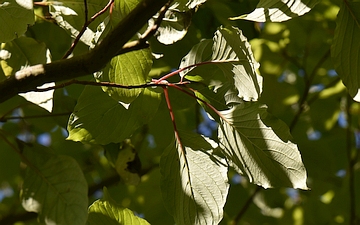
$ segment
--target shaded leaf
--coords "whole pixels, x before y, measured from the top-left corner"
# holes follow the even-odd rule
[[[266,111],[267,107],[258,103],[244,103],[233,106],[230,110],[221,111],[222,117],[220,121],[218,132],[220,144],[230,164],[235,168],[237,172],[246,175],[250,181],[265,188],[282,186],[286,186],[303,189],[307,189],[306,182],[306,172],[296,145],[290,141],[291,136],[285,123],[271,115]]]
[[[124,183],[130,185],[137,185],[140,181],[140,177],[139,173],[141,169],[141,163],[139,159],[136,151],[134,147],[131,143],[130,139],[126,139],[120,144],[116,144],[112,143],[104,146],[105,154],[107,158],[111,164],[115,169],[121,178]]]
[[[350,1],[346,3],[342,1],[340,9],[337,19],[337,24],[333,41],[332,46],[332,50],[331,54],[334,62],[335,68],[337,72],[341,78],[344,84],[347,88],[352,98],[356,101],[360,102],[360,81],[359,77],[360,69],[360,59],[359,55],[360,47],[360,43],[357,38],[360,37],[360,2],[354,2]]]
[[[0,59],[1,66],[6,76],[14,75],[18,71],[26,67],[38,64],[43,64],[47,62],[46,53],[47,51],[45,43],[39,43],[35,40],[31,38],[27,37],[20,37],[10,42],[1,44],[1,51],[3,56]],[[36,49],[36,51],[33,50]]]
[[[98,87],[87,86],[84,90],[79,99],[74,111],[70,117],[68,127],[69,135],[68,140],[87,142],[95,142],[99,144],[107,144],[112,142],[117,143],[122,141],[133,133],[137,129],[141,126],[149,122],[157,110],[160,102],[160,93],[155,88],[145,89],[141,95],[126,109],[123,105],[111,98]]]
[[[147,221],[134,215],[132,211],[126,208],[119,206],[112,202],[104,200],[96,200],[89,208],[89,215],[87,225],[117,225],[121,224],[142,225],[150,225]]]
[[[227,167],[224,163],[224,160],[216,157],[211,154],[214,147],[210,144],[210,140],[204,138],[199,135],[191,134],[181,135],[181,140],[184,140],[184,144],[175,139],[171,143],[165,150],[162,156],[160,164],[160,168],[162,175],[161,187],[164,201],[166,208],[174,218],[175,222],[180,225],[197,224],[218,224],[223,216],[223,209],[228,191],[227,176]]]
[[[25,155],[30,163],[27,168],[23,185],[21,198],[23,207],[30,212],[37,212],[41,221],[46,224],[57,224],[78,225],[85,224],[87,216],[87,207],[88,203],[87,190],[87,183],[81,170],[77,163],[73,158],[66,156],[55,155],[51,153],[46,149],[38,145],[36,148],[29,149],[25,149]]]
[[[181,11],[178,9],[176,4],[169,8],[164,17],[155,35],[159,42],[167,45],[172,44],[182,39],[186,34],[191,22],[192,11]],[[159,17],[155,16],[149,20],[149,27],[154,26],[155,20]]]
[[[3,57],[0,56],[0,63],[3,70],[6,76],[14,75],[18,71],[29,66],[39,64],[43,64],[47,63],[51,61],[49,52],[46,47],[45,43],[39,43],[35,40],[31,38],[25,37],[21,37],[12,41],[1,45],[1,50],[3,54]],[[52,111],[52,100],[54,89],[46,92],[30,92],[24,93],[19,95],[23,97],[29,101],[34,103],[45,109],[50,112]],[[51,86],[54,86],[54,83],[48,83],[41,86],[43,88]]]
[[[285,21],[295,17],[301,16],[310,11],[320,0],[264,0],[260,0],[255,10],[249,14],[231,18],[232,20],[241,19],[249,20],[257,22],[267,22],[265,21],[280,22]]]
[[[107,16],[102,21],[98,26],[94,34],[93,43],[92,47],[102,38],[106,36],[120,21],[133,10],[140,1],[141,0],[127,0],[125,1],[114,1],[113,5],[111,7],[111,13]]]
[[[61,27],[69,33],[73,38],[77,36],[85,23],[85,19],[84,0],[62,0],[60,1],[50,1],[50,12],[57,23]],[[89,46],[93,46],[92,41],[95,33],[94,32],[99,24],[98,20],[99,21],[106,17],[105,14],[100,16],[92,23],[88,26],[85,32],[80,39],[84,43]],[[107,4],[109,0],[87,0],[88,12],[88,20],[94,15],[104,8]]]
[[[215,34],[213,41],[208,40],[204,41],[193,47],[191,51],[183,58],[179,68],[185,68],[189,66],[195,66],[183,71],[180,75],[190,80],[195,80],[192,76],[196,75],[202,77],[198,81],[206,84],[215,92],[223,92],[225,96],[231,96],[226,103],[228,104],[240,101],[235,98],[241,98],[247,101],[257,100],[262,92],[262,77],[258,75],[257,70],[259,66],[252,53],[251,47],[246,38],[238,28],[220,28]]]
[[[111,61],[102,72],[101,76],[95,78],[101,81],[109,82],[124,85],[134,85],[145,84],[149,80],[148,75],[151,69],[152,63],[152,57],[150,49],[144,49],[142,50],[134,51],[114,57]],[[136,88],[138,89],[129,89],[110,87],[102,87],[104,91],[117,101],[120,101],[126,104],[130,103],[134,100],[142,93],[144,89]]]
[[[26,32],[28,26],[34,24],[35,20],[33,9],[33,0],[8,0],[0,2],[0,42],[8,42],[22,35]]]

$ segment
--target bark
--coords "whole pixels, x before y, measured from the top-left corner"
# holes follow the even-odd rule
[[[170,0],[143,0],[134,10],[123,19],[109,35],[105,37],[99,45],[92,50],[85,54],[73,57],[73,58],[61,60],[46,64],[35,65],[16,72],[14,76],[11,76],[0,83],[0,103],[9,99],[20,93],[28,92],[45,83],[62,81],[88,75],[100,70],[115,56],[119,54],[124,45],[141,29],[144,24],[166,4]]]

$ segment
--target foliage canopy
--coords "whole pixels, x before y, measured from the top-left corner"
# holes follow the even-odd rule
[[[25,224],[174,224],[358,224],[360,212],[356,189],[359,185],[358,173],[359,125],[359,98],[360,6],[359,1],[305,0],[262,0],[258,1],[202,0],[96,0],[50,1],[10,0],[0,4],[0,141],[0,224],[12,224],[19,221]]]

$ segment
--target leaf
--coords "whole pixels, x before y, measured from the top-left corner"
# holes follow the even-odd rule
[[[25,37],[21,37],[12,41],[1,45],[1,50],[3,54],[3,57],[0,57],[0,63],[3,70],[6,76],[14,75],[18,71],[29,66],[40,64],[44,64],[51,61],[50,58],[50,53],[47,49],[45,43],[39,43],[35,40],[31,38]],[[45,109],[50,112],[52,111],[52,100],[54,89],[46,92],[30,92],[24,93],[19,95],[23,97],[27,100]],[[47,83],[40,87],[46,88],[44,87],[54,86],[54,83]]]
[[[74,38],[78,35],[84,24],[85,13],[84,8],[84,0],[63,0],[59,1],[50,1],[50,12],[57,23],[61,27],[69,33]],[[88,26],[85,32],[80,39],[84,43],[89,46],[93,46],[92,41],[95,33],[94,32],[102,19],[106,17],[105,15],[100,15],[97,19]],[[88,0],[87,2],[88,20],[94,15],[103,9],[107,4],[109,0]]]
[[[105,36],[127,15],[139,4],[140,0],[128,0],[126,1],[114,1],[113,5],[111,7],[111,11],[107,17],[103,19],[101,23],[98,26],[96,30],[94,35],[93,42],[94,44],[98,42],[98,40]],[[94,48],[94,45],[90,46]]]
[[[100,76],[95,75],[98,80],[108,82],[124,85],[136,85],[145,84],[149,80],[148,75],[151,69],[152,65],[152,57],[150,49],[144,49],[142,50],[134,51],[114,57],[111,61],[106,67]],[[143,91],[144,89],[137,88],[129,89],[110,87],[102,87],[105,92],[110,96],[117,101],[120,101],[126,104],[128,104],[135,100]]]
[[[119,206],[109,201],[101,200],[96,200],[89,208],[88,225],[117,225],[121,224],[142,225],[150,225],[147,221],[134,215],[134,213],[130,210]]]
[[[51,153],[46,149],[38,145],[36,148],[29,149],[25,149],[25,157],[31,162],[27,166],[26,173],[22,189],[21,199],[23,207],[30,212],[37,212],[41,221],[46,224],[59,224],[76,225],[85,224],[87,216],[87,207],[88,203],[87,190],[87,183],[81,170],[76,161],[72,158],[67,156],[55,155]]]
[[[116,171],[120,176],[123,182],[128,185],[135,185],[139,184],[140,180],[139,173],[141,169],[141,163],[136,151],[134,147],[131,143],[130,139],[125,139],[121,144],[117,144],[111,143],[105,146],[104,147],[105,151],[105,155],[111,164],[116,170]]]
[[[32,0],[7,0],[0,3],[0,43],[8,42],[24,34],[27,30],[28,26],[34,24],[35,20],[33,9],[33,4]]]
[[[213,146],[209,142],[210,140],[194,134],[188,134],[186,135],[181,135],[181,140],[185,140],[184,145],[177,139],[173,140],[169,146],[165,150],[161,158],[160,165],[161,174],[162,174],[161,186],[164,202],[167,209],[174,218],[176,224],[180,225],[197,224],[218,224],[221,220],[223,216],[223,209],[228,191],[227,174],[227,167],[224,163],[224,160],[216,157],[212,155]]]
[[[275,22],[280,22],[288,20],[295,17],[301,16],[310,11],[320,0],[260,0],[255,10],[249,14],[246,14],[241,16],[230,18],[232,20],[242,19],[249,20],[257,22],[264,22],[268,21]]]
[[[141,126],[149,122],[156,112],[160,102],[160,95],[155,88],[145,89],[141,95],[127,109],[121,104],[111,98],[98,87],[87,86],[79,98],[78,102],[69,120],[68,128],[69,134],[68,140],[87,142],[94,142],[99,144],[118,143],[128,137],[137,129]]]
[[[265,188],[282,186],[286,186],[303,189],[308,189],[306,185],[306,172],[296,145],[290,141],[291,136],[285,123],[269,114],[266,110],[267,107],[258,103],[242,103],[234,106],[228,110],[221,111],[222,119],[221,117],[218,132],[219,140],[230,165],[234,167],[237,172],[246,175],[250,181]]]
[[[184,11],[183,10],[189,9],[193,9],[206,2],[206,0],[179,0],[174,3],[175,4],[179,6],[177,6],[180,10]]]
[[[155,35],[158,41],[163,44],[168,45],[172,44],[182,39],[186,34],[191,23],[192,13],[191,11],[181,11],[177,8],[178,4],[173,4],[167,11]],[[158,17],[158,15],[153,18],[149,20],[149,27],[154,26],[155,22]]]
[[[338,14],[336,27],[333,42],[331,47],[332,52],[331,53],[334,63],[335,68],[340,77],[347,88],[352,98],[356,101],[360,102],[360,81],[359,77],[360,69],[360,59],[359,55],[360,47],[360,43],[357,38],[360,37],[360,2],[350,1],[346,3],[342,1],[341,5],[340,10]]]
[[[192,49],[181,61],[180,68],[192,67],[185,70],[179,75],[193,81],[192,76],[196,75],[201,77],[201,82],[205,83],[215,92],[224,92],[226,96],[233,96],[227,100],[227,105],[234,101],[234,95],[247,101],[256,101],[259,97],[262,91],[262,77],[258,75],[257,71],[259,65],[254,58],[250,45],[239,29],[235,28],[220,28],[215,34],[212,42],[209,40],[203,41],[196,45]],[[235,103],[239,101],[235,99]]]
[[[20,37],[10,42],[1,44],[1,50],[3,57],[0,58],[0,63],[5,75],[8,76],[13,75],[22,68],[38,64],[43,64],[47,62],[47,51],[45,43],[39,43],[35,40],[31,38],[27,37]],[[33,50],[36,49],[36,51]]]

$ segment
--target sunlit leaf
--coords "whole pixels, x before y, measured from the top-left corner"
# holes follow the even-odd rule
[[[147,221],[134,215],[134,214],[131,210],[122,207],[112,202],[104,200],[96,200],[89,208],[88,225],[117,225],[121,224],[142,225],[150,225]]]
[[[152,57],[151,53],[149,49],[142,49],[144,50],[134,51],[114,57],[111,61],[106,67],[100,76],[95,78],[101,81],[109,82],[124,85],[134,85],[145,84],[149,80],[148,75],[152,65]],[[104,91],[117,101],[120,101],[126,104],[130,103],[138,97],[142,93],[144,89],[136,88],[138,89],[129,89],[110,87],[103,87]]]
[[[0,56],[0,63],[3,70],[6,76],[14,75],[18,71],[29,66],[47,63],[51,61],[49,52],[46,47],[45,43],[40,43],[35,40],[31,38],[25,37],[20,37],[10,42],[1,44],[1,48],[2,56]],[[50,112],[52,111],[52,104],[53,90],[48,91],[40,93],[34,92],[28,92],[20,95],[29,101],[34,103],[45,109]],[[53,86],[55,83],[49,83],[42,86],[43,87]]]
[[[235,28],[220,28],[215,34],[213,41],[207,40],[201,42],[192,49],[183,59],[179,68],[185,68],[189,66],[198,65],[196,68],[192,67],[183,71],[180,75],[184,76],[188,79],[193,80],[191,76],[196,75],[202,78],[200,82],[206,83],[215,92],[223,92],[227,96],[234,96],[227,100],[227,104],[239,101],[233,98],[235,95],[247,101],[257,100],[262,92],[262,78],[257,72],[259,65],[254,58],[251,49],[250,45],[239,29]]]
[[[2,56],[0,59],[1,66],[6,76],[14,75],[18,71],[23,68],[34,65],[46,63],[47,61],[46,51],[47,51],[45,43],[39,43],[34,39],[27,37],[20,37],[10,42],[1,44],[1,48]],[[36,51],[33,50],[36,49]]]
[[[280,22],[285,21],[295,17],[301,16],[310,11],[320,0],[260,0],[255,10],[249,14],[231,18],[232,20],[240,19],[244,19],[253,21],[258,22],[267,22],[265,21]]]
[[[212,155],[213,146],[207,140],[198,135],[186,134],[188,135],[181,135],[181,142],[175,138],[165,150],[161,159],[160,165],[162,176],[161,186],[165,205],[177,224],[181,225],[196,224],[218,224],[223,216],[223,209],[228,191],[227,176],[227,167],[224,160]]]
[[[69,32],[72,37],[76,37],[84,25],[85,19],[84,1],[80,0],[63,0],[59,1],[50,1],[50,12],[57,23],[57,24],[68,32]],[[102,19],[105,18],[105,15],[101,15],[96,21],[90,24],[87,28],[85,32],[81,37],[80,40],[88,46],[93,46],[92,42],[95,30],[98,25]],[[109,0],[87,0],[87,11],[88,13],[87,18],[88,20],[106,6]]]
[[[90,86],[85,88],[79,99],[74,111],[70,117],[68,127],[69,135],[68,140],[87,142],[95,142],[99,144],[107,144],[112,142],[116,143],[120,142],[131,135],[138,128],[148,122],[156,112],[160,102],[160,93],[155,89],[145,89],[141,95],[126,109],[123,105],[111,98],[98,87],[92,87]]]
[[[219,140],[223,148],[224,153],[232,166],[240,173],[246,175],[250,181],[265,188],[285,186],[303,189],[307,189],[306,180],[307,176],[297,145],[291,142],[291,136],[285,123],[274,117],[266,111],[267,107],[258,103],[244,103],[233,106],[230,110],[221,111],[222,117],[218,130]]]
[[[23,207],[30,212],[37,212],[41,221],[46,224],[57,224],[78,225],[85,224],[87,216],[87,207],[88,203],[87,190],[87,183],[81,169],[73,158],[66,156],[54,155],[42,147],[37,146],[33,148],[25,150],[25,157],[29,160],[27,167],[24,182],[22,188],[22,193],[21,198]]]
[[[206,2],[206,0],[179,0],[175,3],[173,4],[178,4],[178,8],[181,10],[188,9],[192,9]]]
[[[181,11],[177,9],[175,4],[175,7],[170,7],[170,8],[165,14],[165,15],[157,32],[155,35],[157,39],[159,42],[167,45],[172,44],[182,39],[186,34],[189,26],[190,26],[192,13],[191,11]],[[153,26],[155,22],[158,17],[156,15],[153,19],[149,20],[149,27]]]
[[[35,20],[34,18],[33,5],[33,0],[8,0],[0,2],[0,42],[8,42],[24,34],[27,30],[28,26],[33,24]]]
[[[350,1],[346,3],[342,1],[341,6],[337,19],[337,25],[335,31],[334,39],[332,45],[332,57],[335,64],[335,68],[348,90],[350,95],[357,101],[360,102],[360,81],[359,77],[360,69],[360,58],[359,54],[360,48],[360,43],[357,38],[360,37],[360,2]]]

